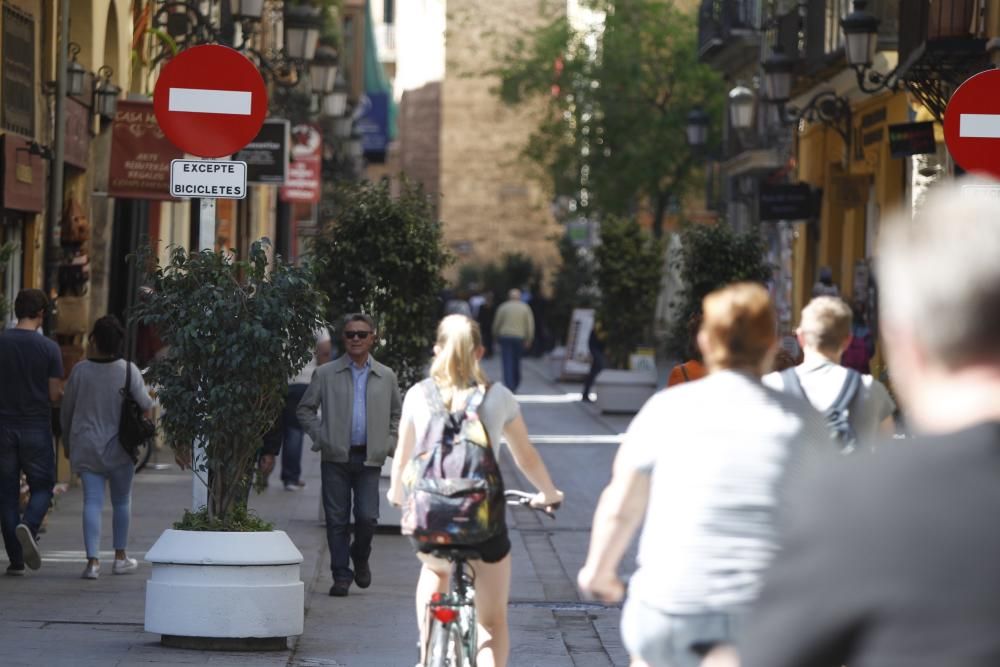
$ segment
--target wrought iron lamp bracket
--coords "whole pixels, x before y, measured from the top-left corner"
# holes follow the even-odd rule
[[[795,124],[802,120],[810,122],[820,122],[834,130],[840,135],[844,142],[846,147],[850,148],[852,113],[849,101],[831,91],[822,91],[817,94],[804,106],[800,109],[784,107],[782,113],[783,121],[787,124]]]

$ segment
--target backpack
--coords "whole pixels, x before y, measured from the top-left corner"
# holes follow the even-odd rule
[[[841,365],[859,372],[866,373],[870,373],[870,358],[868,348],[867,336],[853,336],[849,344],[841,358]]]
[[[852,369],[848,368],[846,378],[837,397],[829,408],[822,413],[830,433],[831,439],[839,447],[841,454],[850,454],[857,450],[858,444],[857,436],[849,421],[850,413],[850,406],[861,385],[861,374]],[[794,368],[789,368],[780,372],[786,391],[808,402],[806,395]]]
[[[401,522],[401,532],[422,543],[442,545],[473,546],[489,539],[503,530],[505,518],[504,488],[496,457],[485,428],[477,413],[486,393],[478,388],[474,390],[462,409],[449,413],[438,388],[431,378],[420,383],[432,412],[428,429],[416,449],[405,478],[409,491]]]

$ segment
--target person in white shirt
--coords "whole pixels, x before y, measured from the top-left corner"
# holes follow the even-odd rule
[[[802,401],[762,386],[760,378],[777,351],[776,314],[766,289],[755,283],[740,283],[718,290],[704,298],[702,325],[696,337],[710,375],[660,392],[647,402],[629,427],[615,460],[611,482],[602,495],[595,513],[590,549],[577,581],[584,595],[615,603],[626,593],[616,570],[635,532],[642,523],[637,570],[630,581],[621,623],[622,638],[635,667],[696,667],[714,646],[734,643],[741,621],[757,595],[764,572],[776,552],[779,491],[791,463],[827,439],[822,422]]]
[[[850,374],[857,372],[840,365],[840,360],[851,339],[853,313],[849,305],[838,297],[822,296],[815,298],[804,308],[796,335],[804,355],[802,363],[794,368],[794,378],[780,373],[770,373],[763,378],[764,384],[777,390],[797,394],[797,390],[787,384],[797,378],[805,398],[821,413],[829,410],[844,390]],[[870,375],[863,374],[848,404],[849,411],[847,420],[858,442],[868,445],[880,434],[891,435],[894,430],[893,416],[896,406],[886,387]]]

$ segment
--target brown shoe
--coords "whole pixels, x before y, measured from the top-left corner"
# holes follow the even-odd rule
[[[329,595],[335,597],[344,597],[348,596],[351,583],[350,581],[335,581],[329,591]]]

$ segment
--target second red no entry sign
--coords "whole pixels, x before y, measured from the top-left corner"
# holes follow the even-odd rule
[[[185,50],[172,59],[162,70],[155,86],[153,99],[155,115],[162,131],[175,146],[192,155],[212,158],[228,156],[242,148],[256,137],[267,114],[268,104],[266,87],[258,69],[251,61],[234,49],[218,45],[202,45]]]

